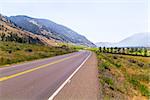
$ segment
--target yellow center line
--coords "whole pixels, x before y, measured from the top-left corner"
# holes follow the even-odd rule
[[[8,76],[2,77],[0,78],[0,82],[13,78],[27,73],[32,72],[39,69],[46,67],[50,65],[56,64],[64,61],[77,56],[79,55],[75,55],[70,57],[69,57],[58,60],[44,65],[38,66],[38,67],[27,70],[14,74]]]

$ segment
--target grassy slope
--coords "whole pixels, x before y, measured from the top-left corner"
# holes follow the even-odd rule
[[[150,86],[149,82],[150,82],[149,78],[150,74],[150,65],[149,60],[150,62],[150,57],[146,57],[132,56],[124,55],[106,54],[97,52],[98,61],[99,75],[99,79],[101,86],[102,93],[103,97],[102,98],[107,100],[112,99],[126,100],[127,99],[148,99],[150,95]]]
[[[32,60],[42,58],[50,57],[58,55],[60,55],[73,52],[75,51],[75,49],[66,47],[65,48],[63,47],[64,48],[58,47],[51,47],[39,45],[31,44],[18,43],[12,42],[4,42],[0,41],[0,66],[8,64],[17,63],[19,62]]]

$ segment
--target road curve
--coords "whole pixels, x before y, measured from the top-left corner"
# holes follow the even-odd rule
[[[64,82],[82,63],[90,54],[90,52],[88,51],[79,51],[81,52],[77,52],[60,56],[38,60],[33,61],[15,65],[10,65],[12,66],[0,68],[0,99],[5,100],[47,100],[50,96],[54,95],[53,94]]]

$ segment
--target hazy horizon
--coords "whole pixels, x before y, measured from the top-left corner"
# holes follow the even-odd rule
[[[7,16],[22,15],[26,15],[31,17],[38,18],[48,19],[59,24],[61,24],[70,28],[78,33],[83,35],[89,39],[91,41],[95,43],[98,42],[117,42],[122,40],[123,39],[136,33],[146,32],[150,31],[148,24],[150,23],[148,9],[149,11],[148,5],[148,1],[146,0],[115,0],[109,1],[111,0],[102,1],[104,0],[94,1],[84,0],[80,1],[76,1],[58,0],[54,1],[48,0],[39,1],[35,0],[21,0],[23,1],[14,0],[10,1],[6,0],[4,1],[0,1],[0,13]]]

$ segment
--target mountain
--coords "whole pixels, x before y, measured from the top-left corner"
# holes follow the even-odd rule
[[[9,20],[24,30],[31,32],[35,34],[43,36],[49,39],[52,39],[63,42],[76,44],[79,45],[83,45],[92,47],[96,47],[94,46],[96,45],[91,42],[85,37],[70,29],[62,25],[60,25],[56,23],[49,20],[45,19],[32,18],[27,16],[21,15],[17,15],[19,16],[13,16],[7,17]]]
[[[111,43],[105,42],[103,43],[104,42],[97,43],[95,44],[99,47],[102,46],[102,47],[106,46],[104,47],[150,47],[150,32],[146,32],[142,33],[138,33],[126,38],[121,41],[117,43]]]
[[[107,42],[98,42],[94,44],[98,47],[112,47],[113,43]]]
[[[131,36],[127,38],[126,38],[118,43],[117,42],[116,46],[132,47],[150,47],[150,33],[148,32],[144,32],[146,33],[138,33]]]
[[[22,43],[28,43],[41,44],[53,46],[55,46],[58,44],[54,41],[56,40],[50,40],[43,36],[40,36],[27,31],[23,30],[14,24],[9,20],[8,21],[7,17],[0,14],[0,41],[14,41]]]

